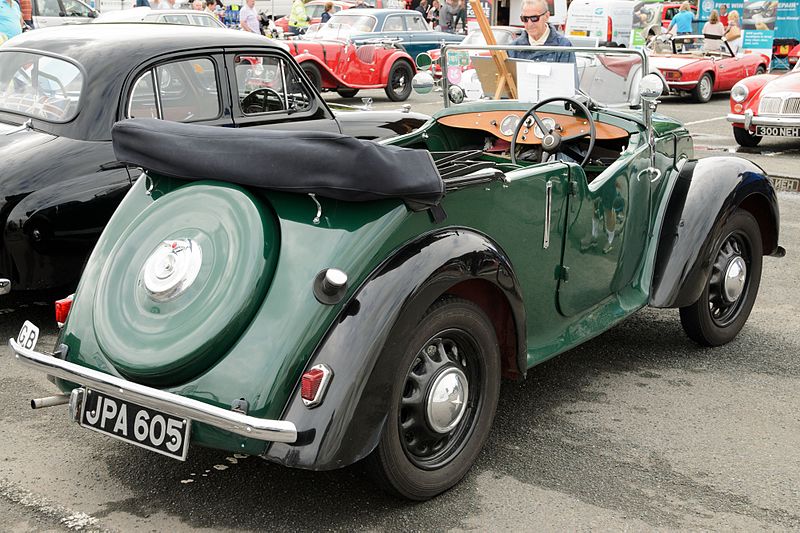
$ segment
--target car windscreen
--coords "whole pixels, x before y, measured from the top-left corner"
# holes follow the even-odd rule
[[[375,17],[366,15],[359,15],[343,13],[337,13],[330,19],[329,23],[341,24],[352,27],[352,33],[365,33],[372,32],[376,26],[377,20]]]
[[[10,50],[0,52],[0,110],[8,111],[39,119],[57,123],[67,122],[77,115],[85,77],[78,66],[64,59],[27,52]]]
[[[445,96],[453,103],[479,100],[510,99],[533,103],[555,97],[564,96],[588,98],[595,106],[622,109],[639,108],[639,84],[643,72],[641,55],[628,50],[618,50],[606,48],[573,52],[563,47],[557,52],[509,49],[508,58],[501,56],[493,57],[485,45],[466,45],[461,43],[455,47],[446,46],[443,64]],[[515,88],[509,91],[508,76],[513,81]],[[449,89],[454,89],[456,99],[450,98]]]

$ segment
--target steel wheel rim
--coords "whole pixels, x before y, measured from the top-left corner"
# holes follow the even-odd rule
[[[417,467],[428,470],[440,468],[450,462],[463,448],[473,431],[475,419],[483,400],[482,372],[479,363],[479,350],[476,341],[465,331],[458,329],[449,329],[439,333],[427,341],[419,351],[408,369],[403,386],[397,420],[400,442],[406,457]],[[432,427],[429,418],[429,400],[431,396],[431,388],[443,374],[463,376],[466,381],[466,392],[463,410],[458,415],[451,428],[444,432],[438,431]]]
[[[719,249],[713,266],[709,284],[709,310],[712,321],[719,327],[728,327],[738,316],[743,303],[746,299],[749,291],[751,266],[750,251],[746,241],[740,233],[733,233],[727,237]],[[735,272],[736,268],[743,268],[744,277],[739,290],[734,290],[733,283],[737,283],[728,277]]]
[[[391,86],[394,93],[400,95],[404,92],[406,83],[405,82],[405,73],[403,69],[399,68],[393,73]]]
[[[712,89],[711,86],[711,81],[708,76],[704,76],[701,81],[700,91],[701,95],[704,99],[710,98]]]

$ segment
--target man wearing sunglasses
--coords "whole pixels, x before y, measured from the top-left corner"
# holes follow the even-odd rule
[[[571,42],[547,23],[550,16],[547,0],[523,0],[521,8],[521,20],[524,25],[525,32],[511,44],[517,46],[543,46],[572,47]],[[570,62],[575,63],[575,55],[571,52],[540,51],[528,50],[523,51],[512,50],[508,52],[509,57],[544,62],[560,62],[565,63]]]

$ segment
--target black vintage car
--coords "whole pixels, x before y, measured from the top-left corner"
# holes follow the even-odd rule
[[[143,117],[230,127],[271,127],[343,133],[365,139],[379,139],[409,132],[426,122],[427,116],[406,112],[351,111],[334,114],[317,93],[282,44],[244,32],[159,24],[98,24],[47,29],[21,35],[0,48],[0,292],[58,287],[75,283],[92,248],[108,220],[140,172],[116,162],[111,146],[111,126],[123,118]],[[196,145],[197,153],[213,153],[219,149],[213,142]]]

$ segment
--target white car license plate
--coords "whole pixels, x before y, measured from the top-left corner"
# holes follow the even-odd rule
[[[38,341],[39,333],[39,328],[30,322],[26,320],[21,328],[16,340],[19,345],[25,349],[34,350]]]
[[[86,390],[80,418],[80,425],[87,428],[164,455],[183,461],[187,457],[190,429],[190,420],[179,418],[122,400],[91,390]]]
[[[800,137],[800,126],[770,126],[756,125],[756,135],[761,136],[775,136],[796,137]]]

